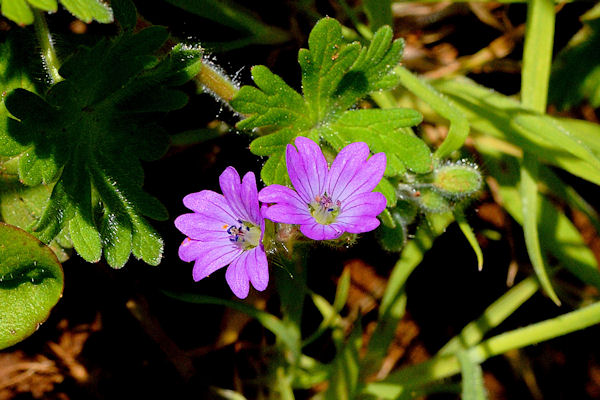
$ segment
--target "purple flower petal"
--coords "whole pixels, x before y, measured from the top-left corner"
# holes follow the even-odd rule
[[[333,162],[330,169],[326,185],[327,192],[333,199],[338,200],[339,193],[342,193],[364,166],[364,163],[370,154],[368,146],[362,142],[358,142],[349,144],[341,150]]]
[[[209,241],[223,239],[227,240],[229,236],[227,229],[229,225],[218,219],[216,219],[211,216],[207,216],[196,213],[188,213],[177,217],[174,222],[177,229],[187,236],[192,239],[203,241]]]
[[[298,151],[292,145],[288,145],[286,151],[286,163],[290,179],[294,187],[300,196],[307,204],[311,202],[315,196],[322,194],[327,173],[327,162],[319,146],[313,141],[304,137],[297,137],[295,141]]]
[[[196,240],[193,240],[188,237],[182,242],[178,250],[178,254],[181,259],[186,262],[192,261],[200,257],[205,251],[205,244]]]
[[[193,277],[196,282],[206,277],[215,271],[229,264],[240,256],[244,252],[241,248],[231,243],[224,243],[221,241],[216,241],[214,242],[198,242],[204,245],[201,249],[200,256],[196,260],[193,270]]]
[[[362,233],[371,231],[375,229],[380,225],[380,221],[376,217],[372,216],[356,215],[358,216],[353,216],[339,217],[337,223],[342,226],[345,231],[351,233]]]
[[[312,224],[300,225],[300,231],[307,237],[314,240],[327,240],[336,239],[342,235],[344,231],[343,227],[338,224],[323,225],[313,221]]]
[[[190,194],[184,197],[183,202],[185,206],[193,211],[202,215],[209,216],[224,223],[232,224],[236,222],[238,217],[236,217],[226,201],[224,196],[213,191],[207,190],[202,190],[204,191]]]
[[[234,215],[239,219],[249,221],[250,217],[246,209],[245,203],[242,198],[242,193],[241,180],[239,175],[235,168],[231,167],[227,167],[219,177],[219,184],[226,200]]]
[[[310,213],[306,205],[300,209],[294,205],[290,205],[285,203],[279,203],[272,206],[268,207],[264,213],[265,217],[275,222],[291,224],[309,224],[314,222],[314,219]]]
[[[295,206],[299,208],[307,208],[307,203],[302,200],[296,191],[288,187],[276,184],[274,184],[264,188],[259,192],[258,197],[259,200],[264,203],[284,203]]]
[[[377,153],[369,158],[360,168],[358,171],[344,188],[340,185],[336,186],[335,192],[332,196],[343,203],[347,198],[356,195],[371,192],[379,183],[383,177],[386,166],[386,157],[384,153]]]
[[[310,191],[313,195],[310,200],[314,199],[314,195],[319,195],[323,193],[327,175],[328,173],[328,164],[319,145],[309,138],[300,136],[295,139],[295,144],[298,151],[302,158],[308,184]]]
[[[373,216],[377,216],[385,209],[387,202],[385,196],[378,192],[372,192],[368,193],[362,193],[350,196],[344,204],[343,204],[337,219],[339,220],[343,217],[352,217],[364,215]]]
[[[239,298],[243,299],[247,297],[249,290],[249,278],[246,269],[247,258],[249,257],[252,252],[244,252],[241,256],[232,262],[227,269],[225,274],[226,280],[233,293]]]
[[[249,218],[247,221],[259,226],[263,221],[262,219],[259,205],[257,188],[255,176],[253,172],[247,172],[243,178],[241,188],[241,195],[246,213]]]
[[[254,288],[260,291],[265,290],[268,285],[269,279],[268,263],[265,251],[261,245],[247,252],[249,253],[246,259],[246,263],[245,268],[248,276]]]

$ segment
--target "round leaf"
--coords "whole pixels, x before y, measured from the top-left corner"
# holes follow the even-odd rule
[[[0,349],[4,349],[21,341],[32,334],[47,318],[51,309],[55,306],[62,294],[64,278],[62,268],[53,252],[42,243],[32,236],[19,228],[0,222]]]

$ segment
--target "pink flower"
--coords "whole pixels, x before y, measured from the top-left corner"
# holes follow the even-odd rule
[[[361,233],[373,230],[380,224],[376,217],[386,208],[386,198],[380,193],[372,192],[382,178],[386,165],[386,157],[384,153],[378,153],[369,158],[370,152],[366,143],[352,143],[341,150],[329,168],[326,160],[319,146],[313,141],[305,137],[297,137],[295,141],[296,148],[291,145],[287,145],[286,160],[288,173],[295,190],[281,185],[271,185],[261,190],[258,196],[261,202],[274,204],[264,210],[262,215],[275,222],[300,225],[301,232],[309,238],[317,240],[326,240],[339,238],[344,232]]]
[[[267,258],[262,242],[265,223],[260,211],[254,173],[248,172],[240,183],[239,173],[232,167],[227,167],[218,180],[224,195],[208,190],[190,194],[184,197],[183,204],[194,212],[176,217],[175,225],[186,237],[179,249],[179,257],[185,262],[194,261],[193,276],[195,281],[201,280],[220,268],[228,266],[225,276],[228,284],[235,295],[240,298],[244,298],[248,295],[250,282],[260,292],[267,287],[269,278]]]

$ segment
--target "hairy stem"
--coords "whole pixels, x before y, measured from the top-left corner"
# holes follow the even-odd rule
[[[34,17],[34,25],[37,38],[41,48],[41,52],[43,63],[52,84],[62,81],[64,79],[59,75],[60,62],[56,54],[52,37],[50,32],[43,12],[33,7]]]
[[[204,61],[199,73],[195,77],[196,82],[209,92],[220,100],[227,103],[230,102],[239,90],[236,84],[219,68],[209,62]]]

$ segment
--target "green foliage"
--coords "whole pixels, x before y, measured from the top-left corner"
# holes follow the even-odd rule
[[[63,286],[63,273],[62,268],[53,252],[31,235],[16,227],[0,222],[0,350],[11,346],[23,340],[37,330],[42,323],[47,319],[50,311],[61,297]]]
[[[357,321],[346,341],[337,344],[338,348],[336,353],[336,357],[331,364],[331,374],[328,387],[323,396],[323,400],[348,400],[355,399],[357,394],[360,365],[359,367],[359,353],[362,343],[362,327],[359,320]]]
[[[163,44],[167,37],[166,29],[152,26],[135,34],[126,32],[112,40],[102,40],[91,48],[82,48],[69,59],[59,71],[64,80],[51,87],[44,98],[24,89],[13,90],[6,98],[6,107],[17,120],[9,119],[3,122],[5,129],[0,130],[0,154],[18,158],[18,176],[25,185],[54,185],[49,202],[37,224],[31,227],[38,238],[49,244],[63,229],[68,228],[75,249],[87,262],[99,261],[103,250],[109,264],[114,267],[123,267],[131,252],[153,266],[160,262],[163,246],[161,239],[144,217],[167,219],[167,212],[157,200],[142,190],[143,173],[139,160],[154,160],[163,153],[167,145],[166,135],[152,117],[155,113],[178,109],[187,103],[187,96],[171,88],[184,82],[196,74],[200,66],[201,51],[177,46],[160,61],[153,55]]]
[[[561,119],[532,111],[522,107],[517,101],[462,78],[435,82],[434,86],[449,97],[467,117],[473,128],[480,132],[511,143],[527,151],[534,153],[541,161],[566,170],[571,173],[596,184],[600,184],[600,128],[597,124]],[[580,125],[586,129],[575,129]],[[590,135],[590,131],[597,134]]]
[[[0,0],[0,9],[2,14],[9,19],[21,25],[28,25],[33,23],[34,19],[34,13],[33,8],[48,12],[56,12],[58,7],[57,0]],[[60,0],[60,3],[77,18],[87,23],[91,22],[94,20],[103,23],[109,23],[113,21],[113,15],[110,7],[100,0]]]
[[[391,227],[385,224],[377,230],[378,237],[381,245],[385,250],[395,252],[400,252],[406,243],[408,234],[407,229],[408,225],[414,221],[418,210],[415,202],[403,199],[399,199],[395,206],[389,210],[392,221]]]
[[[585,25],[571,40],[569,44],[558,56],[553,64],[549,96],[550,103],[557,105],[561,110],[576,106],[586,98],[592,107],[596,108],[600,106],[600,11],[600,6],[598,5],[581,18]]]
[[[460,364],[462,376],[462,400],[486,400],[488,397],[483,382],[483,373],[481,367],[478,363],[473,361],[472,357],[467,351],[461,351],[457,353],[457,357]]]
[[[435,111],[441,116],[449,121],[449,128],[447,136],[442,143],[437,149],[434,154],[438,159],[443,159],[449,156],[453,152],[461,148],[469,133],[469,123],[461,110],[457,108],[451,100],[444,96],[424,80],[419,78],[402,66],[398,66],[395,70],[399,77],[402,85],[409,91],[414,94],[421,100],[425,102]]]
[[[600,289],[600,273],[597,262],[592,252],[586,244],[578,230],[560,210],[545,196],[539,196],[538,215],[541,244],[544,251],[552,255],[558,262],[581,280]],[[523,219],[521,207],[521,200],[517,186],[519,179],[518,162],[516,158],[500,153],[495,149],[484,146],[477,146],[483,156],[490,174],[497,180],[504,207],[517,222],[522,223]]]
[[[247,118],[236,124],[240,130],[263,128],[262,136],[252,141],[250,149],[254,154],[269,157],[260,174],[266,184],[289,184],[285,162],[285,148],[298,136],[307,136],[318,142],[322,140],[336,151],[352,142],[365,141],[374,152],[385,151],[388,157],[387,176],[397,176],[407,172],[426,173],[432,169],[431,155],[426,145],[407,128],[421,122],[421,115],[413,110],[405,109],[375,110],[347,110],[362,98],[373,92],[392,88],[398,84],[398,77],[391,71],[400,61],[403,46],[401,40],[392,41],[392,30],[386,26],[377,31],[368,47],[363,47],[358,43],[343,43],[340,24],[329,17],[318,22],[309,36],[309,49],[300,50],[298,58],[302,71],[302,96],[264,66],[255,66],[251,73],[258,88],[244,85],[230,104]],[[388,197],[388,206],[394,206],[396,199],[394,190],[381,190]],[[384,181],[380,188],[389,183]]]

